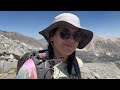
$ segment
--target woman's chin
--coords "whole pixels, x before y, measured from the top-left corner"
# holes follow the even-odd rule
[[[68,51],[65,51],[64,54],[66,56],[68,56],[72,54],[74,52],[70,51],[72,52]]]

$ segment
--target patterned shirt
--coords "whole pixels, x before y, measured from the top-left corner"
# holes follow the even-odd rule
[[[26,61],[20,69],[18,73],[16,78],[19,79],[37,79],[37,77],[36,68],[33,60],[31,59],[30,59]]]

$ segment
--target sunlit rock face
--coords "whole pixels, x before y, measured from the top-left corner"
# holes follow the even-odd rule
[[[119,61],[120,59],[120,51],[119,53],[120,49],[120,39],[118,38],[108,38],[100,36],[94,36],[92,40],[83,50],[81,48],[81,50],[79,49],[77,50],[76,55],[81,58],[82,58],[83,62],[104,62]]]

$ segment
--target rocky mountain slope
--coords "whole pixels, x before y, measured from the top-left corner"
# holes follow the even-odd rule
[[[29,44],[35,47],[40,47],[41,46],[41,42],[37,42],[39,41],[31,37],[25,36],[19,33],[15,32],[9,32],[0,30],[0,35],[3,35],[8,38],[13,40],[17,40],[21,42],[23,42],[27,44]]]
[[[120,49],[120,39],[116,38],[107,38],[100,36],[94,36],[94,37],[90,44],[82,50],[78,49],[76,54],[81,58],[82,58],[84,62],[104,62],[119,61],[120,59],[120,51],[119,53]]]
[[[120,79],[120,51],[119,53],[120,49],[120,38],[108,38],[100,36],[94,36],[92,41],[83,49],[77,49],[76,55],[80,58],[81,58],[84,63],[84,65],[81,69],[81,74],[83,79]]]

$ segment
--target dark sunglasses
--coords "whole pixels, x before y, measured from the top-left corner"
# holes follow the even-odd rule
[[[60,37],[64,40],[66,40],[70,38],[71,36],[72,34],[72,36],[74,40],[74,41],[78,42],[82,41],[82,40],[84,36],[84,34],[82,32],[78,31],[73,34],[70,33],[69,29],[65,28],[62,28],[61,32],[60,30]]]

